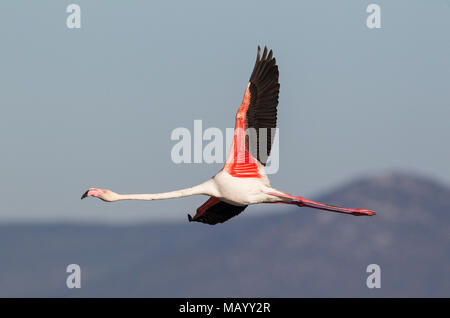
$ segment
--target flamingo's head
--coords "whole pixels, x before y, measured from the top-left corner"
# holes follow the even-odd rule
[[[81,197],[81,199],[92,196],[108,202],[114,201],[116,200],[116,196],[117,194],[109,190],[107,190],[96,188],[91,188],[85,192]]]

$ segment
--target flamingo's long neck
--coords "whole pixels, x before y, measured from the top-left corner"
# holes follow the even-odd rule
[[[113,201],[128,200],[159,200],[177,198],[185,197],[195,195],[214,195],[214,185],[211,179],[197,186],[195,186],[179,190],[167,192],[150,194],[116,194]]]

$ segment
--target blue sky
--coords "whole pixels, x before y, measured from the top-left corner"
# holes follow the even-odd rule
[[[169,157],[175,142],[170,139],[171,131],[178,127],[193,128],[194,120],[201,119],[204,127],[233,128],[235,113],[240,104],[254,62],[257,45],[267,45],[273,49],[279,65],[281,86],[278,119],[280,130],[280,171],[270,177],[274,186],[291,193],[313,195],[356,177],[388,170],[402,169],[436,177],[446,184],[450,184],[450,88],[450,1],[284,1],[277,3],[270,1],[127,1],[75,1],[81,8],[82,29],[70,31],[66,26],[66,8],[70,1],[4,1],[0,3],[1,70],[0,75],[1,94],[0,143],[2,156],[0,170],[1,211],[0,221],[71,221],[136,222],[165,219],[183,221],[187,212],[191,213],[206,199],[201,197],[155,202],[124,202],[108,205],[96,200],[79,201],[82,192],[93,185],[121,192],[151,193],[167,191],[199,183],[215,174],[222,164],[174,164]],[[381,6],[382,29],[368,29],[366,8],[372,2]],[[253,206],[247,214],[256,216],[262,209]]]

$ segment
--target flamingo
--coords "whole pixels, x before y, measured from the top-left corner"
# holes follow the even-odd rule
[[[286,204],[358,216],[371,216],[377,214],[373,211],[366,209],[353,209],[329,205],[286,193],[271,187],[269,180],[265,172],[265,168],[273,140],[273,136],[261,133],[264,129],[275,129],[277,120],[277,110],[280,84],[278,67],[272,51],[265,47],[261,56],[261,49],[258,45],[256,61],[244,94],[243,100],[236,114],[234,135],[232,145],[223,168],[214,177],[196,186],[175,191],[151,194],[119,194],[109,190],[95,188],[91,188],[82,195],[81,199],[88,197],[95,197],[106,202],[111,202],[125,200],[159,200],[186,197],[196,195],[204,195],[209,196],[206,202],[197,209],[194,217],[188,214],[189,222],[194,221],[212,225],[222,223],[239,214],[249,205],[264,203],[273,203]],[[256,138],[249,139],[248,129],[256,129]],[[260,150],[264,145],[267,149],[266,154],[262,155]]]

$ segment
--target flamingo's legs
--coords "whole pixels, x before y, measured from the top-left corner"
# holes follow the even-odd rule
[[[293,204],[302,207],[304,206],[317,209],[333,212],[348,214],[359,216],[368,215],[366,216],[371,216],[376,214],[374,211],[366,209],[353,209],[334,206],[321,203],[306,199],[302,197],[289,195],[284,193],[282,194],[271,192],[266,194],[278,197],[290,199],[292,201],[282,202],[276,202],[278,203]]]

